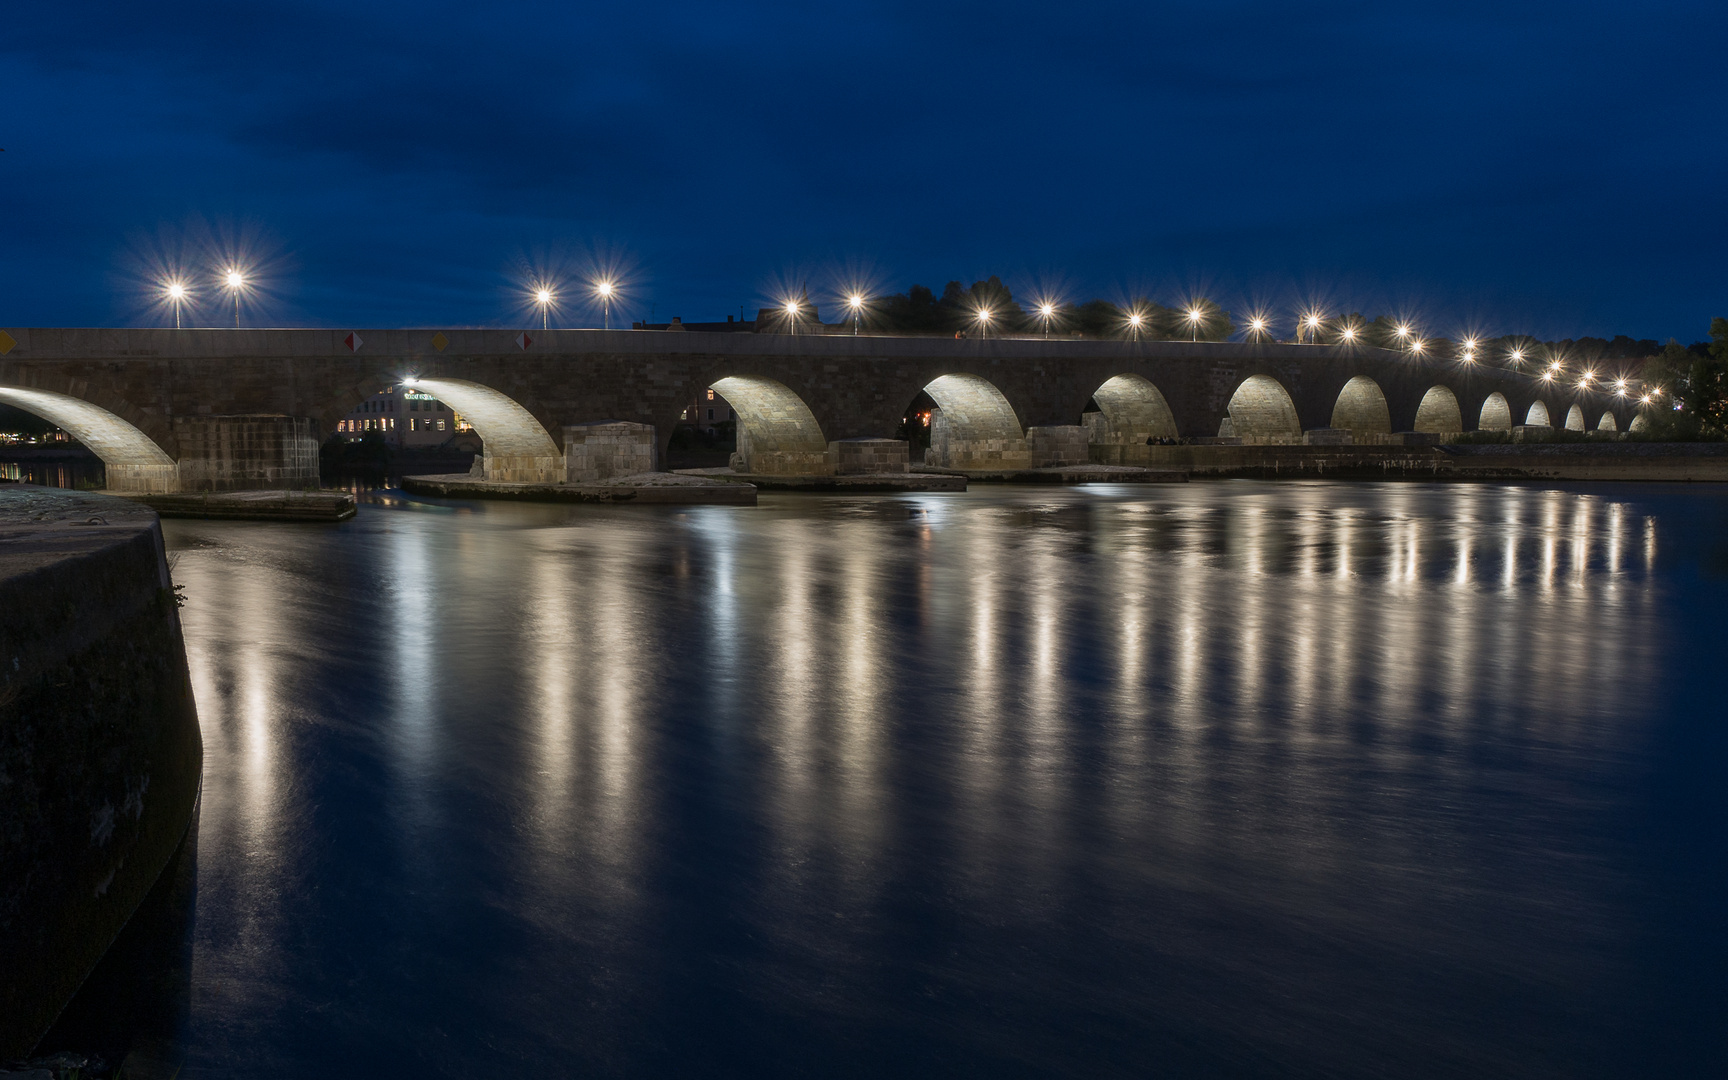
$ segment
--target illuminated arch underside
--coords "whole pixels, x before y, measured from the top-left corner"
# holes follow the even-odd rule
[[[1348,381],[1341,391],[1331,417],[1330,424],[1332,428],[1349,429],[1354,435],[1379,434],[1391,434],[1390,410],[1383,391],[1375,380],[1366,376],[1355,376]]]
[[[1132,443],[1142,443],[1149,437],[1176,437],[1178,431],[1173,415],[1164,397],[1153,383],[1139,375],[1127,374],[1113,377],[1099,387],[1093,396],[1107,422],[1111,437],[1115,440]]]
[[[1443,386],[1435,386],[1427,391],[1419,406],[1413,430],[1420,432],[1446,434],[1462,432],[1463,428],[1461,411],[1456,396],[1450,388]]]
[[[808,475],[828,472],[827,440],[811,410],[798,394],[776,380],[753,376],[735,376],[720,379],[711,385],[732,406],[738,417],[737,454],[746,472],[768,475]]]
[[[165,451],[135,426],[101,407],[68,395],[28,388],[0,387],[0,401],[47,420],[64,430],[99,457],[105,466],[107,488],[118,491],[174,491],[178,488],[176,463]]]
[[[1295,406],[1287,391],[1276,379],[1265,375],[1254,375],[1238,386],[1228,405],[1230,429],[1236,436],[1253,439],[1300,439],[1302,432]]]
[[[1493,392],[1484,400],[1479,417],[1479,430],[1499,431],[1510,430],[1513,425],[1511,410],[1507,399],[1498,392]]]

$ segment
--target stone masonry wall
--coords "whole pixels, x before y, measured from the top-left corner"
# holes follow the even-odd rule
[[[607,422],[592,424],[566,426],[564,430],[565,480],[569,483],[587,483],[654,471],[656,466],[656,440],[654,428],[650,425],[628,422]]]
[[[180,490],[188,492],[272,489],[297,489],[319,486],[319,464],[316,425],[311,419],[278,415],[179,417],[174,424],[181,452],[178,468]]]

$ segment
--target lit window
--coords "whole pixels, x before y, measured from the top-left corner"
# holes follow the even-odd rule
[[[707,392],[707,400],[715,400],[715,394],[714,390],[710,389]]]
[[[441,431],[445,430],[445,420],[440,418],[437,422],[437,430]]]

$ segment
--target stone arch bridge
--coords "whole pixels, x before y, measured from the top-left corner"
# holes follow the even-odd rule
[[[1446,433],[1526,424],[1624,430],[1634,418],[1634,405],[1606,393],[1550,383],[1502,368],[1358,347],[1279,344],[1151,342],[1016,338],[972,339],[642,331],[320,330],[16,329],[0,333],[0,400],[57,423],[101,457],[114,490],[166,491],[315,485],[319,442],[356,403],[388,386],[413,381],[469,419],[483,439],[487,480],[545,483],[576,479],[573,454],[594,422],[624,422],[663,451],[683,408],[706,387],[718,390],[739,413],[739,466],[750,473],[846,472],[858,440],[892,440],[921,392],[934,400],[931,461],[959,469],[1002,469],[1087,461],[1102,446],[1142,444],[1150,437],[1227,437],[1249,443],[1299,443],[1312,429],[1346,430],[1354,442],[1392,441],[1395,431]]]

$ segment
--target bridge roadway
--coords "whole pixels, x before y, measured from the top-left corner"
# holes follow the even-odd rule
[[[846,462],[882,457],[841,453],[846,440],[890,440],[921,391],[935,400],[931,462],[961,469],[1003,469],[1086,461],[1092,445],[1143,445],[1149,436],[1235,436],[1250,444],[1300,442],[1311,428],[1349,429],[1355,442],[1390,441],[1392,433],[1507,429],[1517,424],[1626,429],[1636,406],[1611,394],[1550,383],[1499,367],[1361,347],[1315,345],[1015,338],[979,339],[649,331],[437,329],[388,330],[66,329],[6,328],[0,339],[0,399],[58,424],[104,459],[113,490],[159,491],[299,487],[317,483],[317,446],[358,401],[410,379],[470,420],[484,441],[487,480],[542,483],[574,480],[587,423],[621,421],[662,454],[682,410],[708,387],[721,393],[740,414],[738,468],[752,473],[805,474],[847,470]]]

